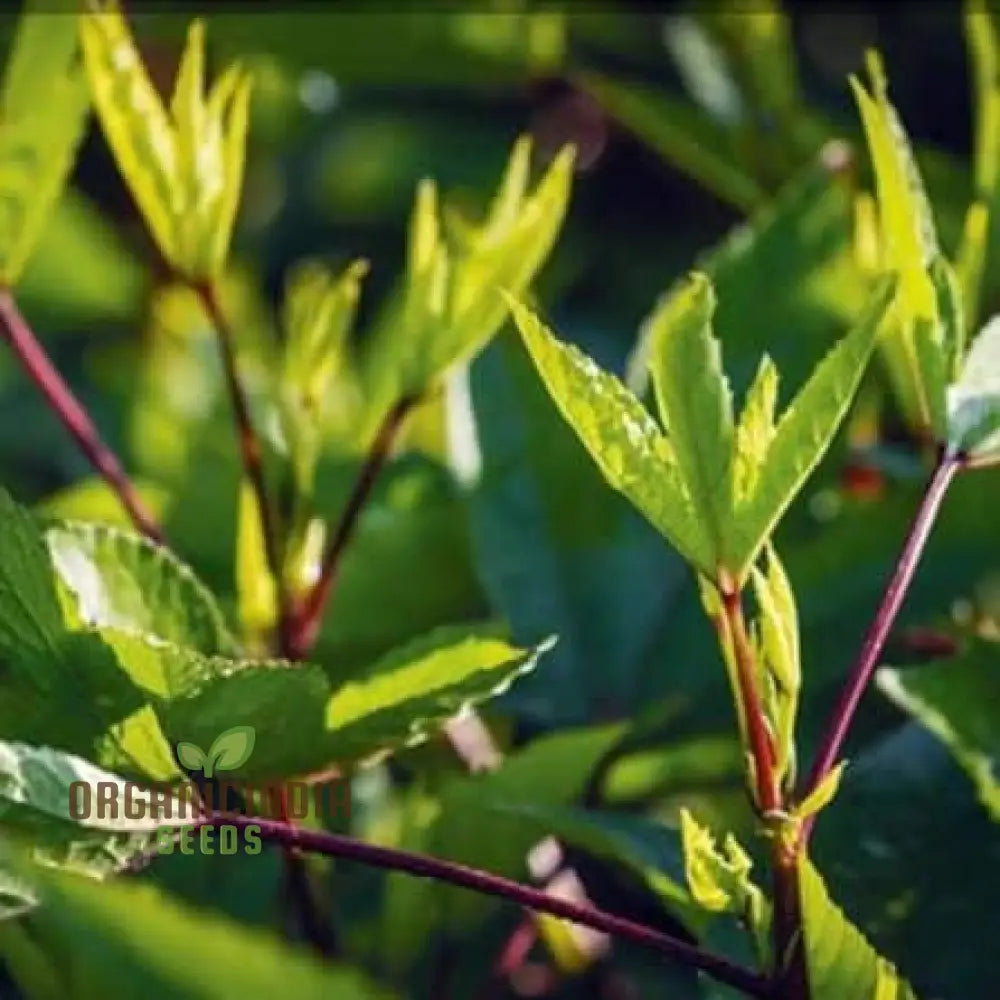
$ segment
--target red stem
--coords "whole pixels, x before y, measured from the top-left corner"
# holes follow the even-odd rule
[[[362,511],[389,456],[403,421],[417,401],[408,397],[397,402],[386,415],[365,460],[340,519],[324,553],[320,576],[305,597],[289,616],[283,642],[286,654],[292,659],[300,659],[306,656],[314,644],[322,622],[324,610],[336,581],[342,557],[355,532]]]
[[[367,843],[351,837],[320,831],[297,829],[276,821],[258,818],[215,814],[206,821],[215,826],[231,825],[241,829],[254,828],[265,841],[350,860],[387,870],[398,871],[451,884],[483,894],[501,898],[537,912],[542,912],[616,936],[655,950],[684,965],[698,969],[721,982],[762,1000],[769,997],[769,984],[765,978],[724,958],[646,926],[586,905],[571,902],[503,877],[446,860]]]
[[[233,411],[242,463],[256,496],[267,562],[280,594],[282,578],[274,513],[270,502],[259,439],[254,427],[248,398],[239,377],[232,329],[221,307],[215,286],[210,282],[202,282],[193,286],[216,332],[222,358],[224,375]]]
[[[815,789],[833,769],[839,757],[850,726],[877,664],[885,642],[905,598],[945,495],[954,476],[963,464],[962,456],[943,450],[927,487],[880,605],[864,639],[862,646],[820,745],[803,797]],[[806,844],[816,817],[812,817],[803,824],[802,841]]]
[[[152,541],[162,544],[164,540],[160,527],[146,508],[115,454],[102,439],[88,413],[56,369],[19,310],[9,289],[0,289],[0,334],[9,345],[27,374],[46,398],[53,411],[77,443],[91,464],[113,490],[137,530]]]

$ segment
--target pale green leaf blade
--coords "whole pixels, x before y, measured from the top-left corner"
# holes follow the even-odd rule
[[[733,498],[738,501],[752,493],[768,450],[773,439],[779,377],[777,367],[766,353],[762,358],[755,378],[747,392],[745,403],[736,430],[733,463]]]
[[[120,170],[158,247],[168,261],[181,267],[179,237],[176,231],[175,203],[182,197],[183,187],[176,136],[166,110],[147,73],[124,18],[115,3],[109,3],[98,11],[81,15],[80,37],[91,93],[105,136]]]
[[[595,363],[573,347],[560,343],[529,309],[513,301],[511,311],[528,351],[554,402],[601,470],[609,484],[629,499],[690,563],[714,577],[716,567],[711,539],[697,518],[678,473],[669,441],[640,402],[611,374],[601,371]]]
[[[146,848],[159,827],[177,825],[196,814],[178,798],[155,799],[150,789],[133,786],[118,776],[77,757],[47,747],[0,741],[0,832],[31,845],[35,858],[97,877],[117,871],[134,855]],[[104,807],[98,809],[98,788]]]
[[[822,360],[780,419],[755,491],[738,509],[733,554],[741,575],[749,569],[761,547],[825,452],[847,410],[876,342],[884,319],[895,293],[895,278],[882,278],[857,324]]]
[[[0,134],[0,281],[9,286],[16,285],[66,184],[86,122],[89,100],[85,78],[75,62],[76,26],[71,15],[30,2],[21,17],[0,96],[3,124]]]
[[[250,647],[269,633],[278,620],[277,589],[268,561],[261,514],[257,491],[245,475],[241,478],[237,511],[237,530],[235,560],[235,578],[238,616],[244,641]]]
[[[540,657],[554,645],[554,638],[528,649],[513,646],[501,639],[475,635],[459,638],[457,628],[441,628],[393,652],[374,665],[366,677],[335,690],[325,708],[325,726],[332,759],[343,761],[366,760],[399,747],[419,744],[449,719],[507,691],[513,682],[534,669]]]
[[[965,452],[973,457],[990,454],[1000,446],[1000,373],[1000,317],[994,317],[986,325],[973,342],[966,356],[958,381],[947,389],[948,420],[948,443],[953,450]]]
[[[218,274],[223,268],[226,261],[242,192],[250,117],[251,78],[244,75],[238,78],[230,98],[224,103],[211,127],[221,130],[221,165],[222,185],[208,237],[211,242],[209,254],[210,273]],[[221,78],[215,87],[222,88],[225,78]]]
[[[676,466],[694,510],[703,514],[705,533],[712,541],[714,562],[728,567],[727,531],[732,511],[732,459],[734,434],[731,391],[722,368],[721,345],[711,332],[711,320],[716,306],[711,282],[703,275],[694,273],[683,286],[668,296],[650,319],[651,352],[650,367],[660,413],[674,453]]]
[[[806,859],[800,866],[800,888],[810,987],[813,1000],[917,1000],[913,990],[901,977],[893,965],[875,951],[865,938],[847,919],[841,910],[831,899],[822,878],[810,862]]]
[[[73,521],[51,523],[44,535],[52,565],[73,599],[76,622],[86,626],[130,631],[191,647],[207,654],[231,653],[236,647],[213,595],[189,568],[168,549],[127,531],[103,525]]]
[[[939,250],[929,203],[905,132],[895,109],[888,100],[887,85],[880,60],[874,53],[869,53],[869,69],[873,83],[873,93],[869,94],[853,77],[851,82],[860,110],[874,166],[879,208],[886,254],[886,268],[900,273],[900,291],[902,306],[907,317],[933,320],[936,316],[935,299],[927,269]]]

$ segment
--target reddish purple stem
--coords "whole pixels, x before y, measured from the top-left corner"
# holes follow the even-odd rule
[[[161,529],[142,501],[111,448],[104,442],[87,412],[54,366],[19,310],[9,289],[0,289],[0,335],[9,345],[26,373],[42,393],[58,418],[69,432],[92,465],[113,490],[138,531],[155,542],[164,543]]]

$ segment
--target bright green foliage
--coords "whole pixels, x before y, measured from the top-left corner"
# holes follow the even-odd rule
[[[964,18],[965,32],[972,68],[975,109],[974,138],[974,173],[975,197],[966,214],[961,241],[957,254],[956,263],[970,330],[974,328],[977,322],[982,279],[986,262],[992,200],[995,196],[1000,160],[1000,46],[998,42],[996,16],[982,0],[968,0]]]
[[[351,372],[354,362],[348,341],[361,294],[361,283],[368,269],[366,261],[355,261],[337,276],[316,261],[298,265],[287,281],[283,308],[284,350],[278,390],[282,415],[282,427],[299,497],[307,500],[312,495],[315,470],[334,385],[343,392],[341,384]]]
[[[956,658],[906,670],[882,669],[878,676],[879,687],[898,706],[914,717],[944,743],[974,784],[978,797],[993,819],[1000,822],[1000,784],[997,779],[997,762],[1000,757],[1000,727],[998,707],[1000,673],[997,669],[997,646],[991,642],[975,639]]]
[[[217,916],[198,912],[149,885],[120,884],[104,887],[70,875],[52,873],[39,880],[39,893],[45,907],[37,929],[51,956],[60,956],[52,962],[63,995],[79,1000],[97,1000],[108,996],[129,1000],[153,996],[167,1000],[189,1000],[191,996],[264,998],[285,994],[310,1000],[391,1000],[387,994],[356,972],[325,964],[279,944],[262,931],[241,928]]]
[[[760,889],[750,879],[752,861],[732,834],[728,834],[720,850],[709,831],[697,823],[688,810],[681,812],[681,832],[686,878],[692,897],[698,905],[712,913],[734,915],[742,922],[753,938],[759,959],[765,960],[768,953],[767,939],[770,926],[770,907]]]
[[[800,864],[800,887],[810,986],[814,1000],[844,1000],[849,997],[859,1000],[916,1000],[915,994],[890,963],[875,951],[860,932],[848,921],[841,910],[830,898],[822,878],[810,862],[806,860]]]
[[[651,322],[651,347],[650,368],[661,418],[669,436],[677,468],[694,509],[703,513],[710,542],[718,563],[729,565],[725,522],[733,504],[730,468],[734,434],[731,393],[722,369],[721,346],[712,334],[711,321],[715,306],[711,285],[704,275],[694,275],[687,285],[670,297]]]
[[[236,647],[213,596],[186,565],[169,551],[129,532],[98,524],[68,521],[55,523],[45,529],[44,538],[58,580],[73,598],[67,611],[75,626],[121,629],[191,647],[208,654],[231,654]]]
[[[761,667],[766,712],[774,733],[779,776],[790,784],[795,780],[795,728],[801,684],[801,664],[798,613],[793,592],[785,571],[773,548],[770,544],[767,548],[766,571],[754,567],[751,577],[759,615],[753,627],[758,663]]]
[[[874,166],[881,231],[881,267],[900,275],[900,292],[891,329],[884,340],[887,364],[904,414],[916,427],[927,428],[940,435],[943,429],[932,422],[935,408],[927,396],[936,388],[934,379],[927,374],[923,356],[938,352],[954,357],[959,351],[944,341],[939,321],[939,306],[929,268],[940,255],[932,214],[910,146],[896,111],[888,99],[887,84],[879,57],[869,52],[868,67],[872,82],[872,93],[868,93],[854,77],[851,81],[862,117]],[[918,336],[929,337],[933,346],[927,344],[921,352],[915,341]]]
[[[180,825],[181,801],[154,800],[148,790],[133,788],[127,790],[124,780],[79,758],[50,749],[0,741],[0,834],[32,845],[34,859],[99,877],[117,871],[134,854],[148,846],[158,827]],[[74,783],[83,783],[91,790],[89,803],[78,797],[76,807],[87,812],[82,821],[70,813]],[[97,809],[97,783],[104,783],[106,812]],[[128,801],[129,815],[124,811]]]
[[[572,346],[561,344],[528,309],[516,303],[511,304],[513,316],[535,365],[564,418],[572,426],[612,487],[623,493],[690,563],[712,574],[715,567],[711,539],[698,519],[685,490],[670,442],[642,405],[612,374],[601,371],[595,363]]]
[[[237,532],[235,550],[235,580],[238,616],[244,641],[248,647],[255,648],[270,634],[278,620],[278,589],[267,558],[267,551],[257,493],[248,478],[244,476],[240,482],[237,515]]]
[[[29,3],[21,18],[0,94],[0,285],[16,286],[60,195],[74,163],[77,146],[83,134],[89,103],[84,77],[75,63],[76,35],[72,17],[39,3]]]
[[[80,35],[87,75],[104,132],[122,174],[159,249],[170,266],[187,278],[200,282],[217,276],[225,264],[242,186],[251,80],[236,66],[231,66],[205,94],[204,27],[198,20],[191,25],[168,110],[163,105],[148,76],[122,14],[113,1],[97,11],[80,16]]]
[[[528,190],[531,142],[523,137],[514,146],[507,170],[484,221],[476,226],[456,216],[443,219],[435,184],[427,179],[419,185],[410,225],[406,275],[402,287],[365,343],[362,366],[364,384],[372,399],[371,410],[377,419],[399,400],[422,396],[448,369],[472,358],[497,333],[508,311],[499,289],[523,295],[550,252],[568,207],[574,154],[568,147],[557,155],[533,191]]]
[[[994,318],[986,325],[973,342],[964,360],[961,372],[956,382],[947,389],[949,436],[948,443],[954,449],[964,452],[974,459],[995,459],[999,441],[997,434],[1000,429],[1000,320]]]
[[[856,327],[833,348],[776,424],[769,409],[774,400],[776,376],[765,362],[759,384],[754,387],[738,433],[734,432],[730,397],[719,359],[719,346],[708,329],[713,307],[710,285],[704,277],[696,276],[664,301],[650,320],[650,363],[666,435],[622,383],[572,347],[561,345],[527,308],[514,306],[514,316],[526,345],[551,395],[612,486],[624,493],[697,570],[716,582],[726,573],[742,583],[767,538],[827,448],[850,403],[893,297],[894,282],[882,281]],[[751,491],[740,496],[734,492],[735,480]],[[736,458],[734,443],[749,448]]]

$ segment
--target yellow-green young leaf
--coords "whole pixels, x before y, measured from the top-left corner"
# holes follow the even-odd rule
[[[896,278],[887,277],[880,280],[858,323],[822,360],[780,419],[755,489],[737,508],[732,543],[733,570],[739,578],[744,578],[764,542],[825,452],[847,410],[875,344],[896,289]]]
[[[767,671],[770,682],[764,690],[769,720],[776,737],[779,773],[785,779],[794,767],[795,759],[794,735],[801,680],[798,616],[793,592],[782,565],[772,545],[767,544],[767,573],[754,566],[751,576],[759,612],[757,631],[760,638],[760,660]]]
[[[750,879],[751,859],[731,834],[727,835],[720,850],[707,829],[698,824],[687,809],[681,809],[681,834],[686,879],[692,896],[697,904],[712,913],[730,913],[742,920],[753,937],[760,958],[767,954],[767,932],[770,925],[770,907],[760,889]]]
[[[421,396],[454,366],[472,359],[499,330],[508,313],[501,289],[518,296],[527,289],[552,249],[567,209],[572,177],[573,153],[569,147],[559,153],[533,191],[526,190],[531,143],[525,138],[517,141],[504,177],[484,221],[478,225],[453,217],[445,228],[435,186],[428,180],[419,185],[410,227],[407,272],[403,287],[364,344],[363,372],[373,423],[401,398]]]
[[[164,255],[172,262],[175,242],[173,201],[181,199],[176,138],[165,109],[146,72],[123,17],[116,7],[110,4],[99,12],[83,15],[80,20],[80,37],[85,66],[94,102],[104,133],[118,166],[134,197],[153,238]]]
[[[996,15],[982,0],[969,0],[964,19],[966,39],[972,70],[975,111],[974,133],[973,137],[975,197],[967,212],[961,240],[956,257],[956,265],[963,296],[969,329],[974,329],[978,319],[981,285],[988,247],[991,208],[996,189],[1000,162],[1000,42],[998,38]]]
[[[693,509],[677,469],[674,453],[665,435],[640,402],[616,377],[601,370],[595,362],[572,346],[560,343],[530,310],[511,299],[511,312],[529,353],[541,377],[561,413],[596,462],[608,483],[628,498],[692,565],[714,579],[716,571],[712,541]]]
[[[918,1000],[912,989],[901,977],[893,965],[876,952],[860,932],[847,919],[839,907],[831,900],[822,878],[810,861],[804,859],[799,868],[801,903],[811,997],[817,1000]]]
[[[974,171],[977,198],[990,198],[996,186],[1000,169],[1000,52],[995,11],[990,9],[984,0],[968,0],[964,20],[966,39],[971,61],[976,115],[974,129],[975,166]]]
[[[245,476],[241,482],[239,493],[235,572],[238,613],[241,626],[252,646],[257,644],[254,640],[266,635],[276,624],[278,616],[277,588],[268,564],[257,495],[250,481]]]
[[[886,80],[881,61],[876,53],[868,52],[868,67],[873,89],[871,94],[852,76],[851,83],[860,110],[874,168],[881,229],[882,267],[900,276],[899,296],[894,309],[894,322],[882,340],[886,361],[902,410],[909,421],[921,428],[932,426],[927,398],[926,375],[920,367],[921,358],[914,343],[913,325],[922,319],[937,334],[938,312],[935,291],[928,269],[939,252],[932,214],[908,140],[895,108],[888,100]]]
[[[779,377],[777,369],[770,357],[765,354],[762,358],[756,375],[747,393],[746,400],[736,430],[736,449],[733,459],[733,496],[736,503],[751,494],[756,485],[762,465],[774,435],[775,414]]]
[[[851,83],[860,109],[874,167],[879,209],[887,266],[901,275],[900,292],[904,310],[908,318],[922,317],[933,320],[936,316],[935,297],[927,272],[931,260],[939,251],[930,207],[905,132],[895,109],[888,99],[887,84],[881,61],[876,53],[868,52],[868,68],[873,90],[871,94],[852,76]]]
[[[338,276],[318,262],[306,261],[292,271],[287,282],[283,307],[284,349],[279,385],[283,429],[299,495],[306,499],[310,494],[333,384],[339,379],[357,379],[353,358],[349,356],[348,336],[353,325],[361,292],[361,282],[368,269],[367,262],[358,260],[352,263]]]
[[[117,4],[113,0],[80,18],[80,32],[84,61],[94,100],[110,148],[155,241],[167,262],[187,279],[201,281],[217,276],[226,260],[243,178],[250,86],[249,78],[233,66],[223,74],[206,97],[204,90],[204,28],[197,20],[190,27],[168,114],[152,84]]]
[[[728,559],[726,536],[732,508],[732,458],[734,433],[731,392],[722,368],[721,345],[711,332],[711,320],[715,307],[714,293],[707,276],[694,273],[679,290],[671,294],[650,320],[650,368],[660,413],[673,449],[677,468],[693,507],[704,524],[704,532],[712,541],[714,563],[725,565]]]
[[[21,15],[0,94],[0,284],[15,286],[66,183],[86,121],[89,102],[85,79],[75,60],[76,39],[75,22],[68,12],[32,1]]]
[[[839,788],[846,765],[846,761],[837,764],[800,804],[794,809],[794,816],[798,819],[803,820],[817,814],[834,800]]]

